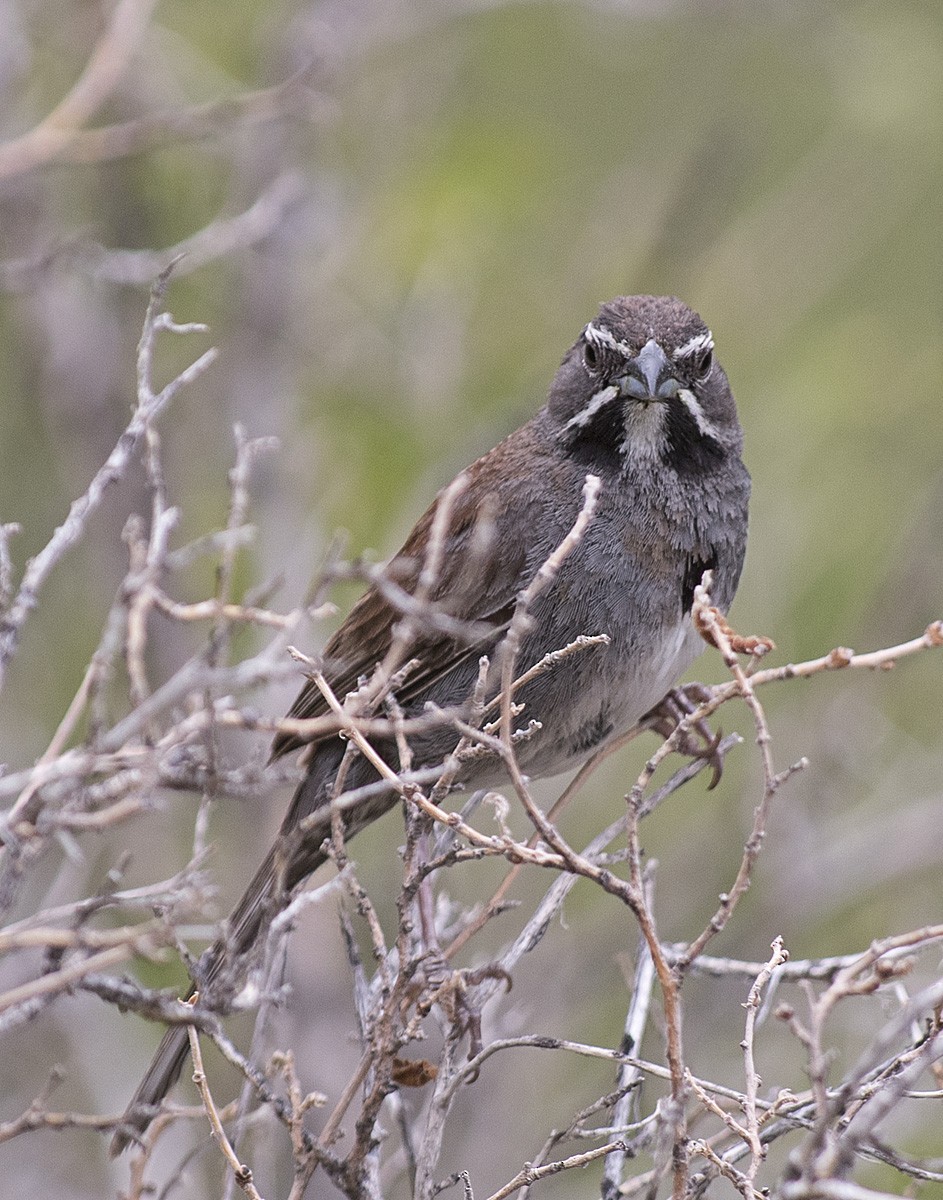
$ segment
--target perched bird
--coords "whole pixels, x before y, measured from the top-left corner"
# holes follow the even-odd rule
[[[708,568],[713,572],[712,602],[726,612],[735,594],[745,552],[750,478],[741,458],[742,434],[727,377],[715,358],[712,334],[697,314],[674,297],[633,296],[606,302],[564,357],[544,405],[535,417],[466,469],[460,486],[448,490],[448,509],[429,508],[374,586],[366,592],[324,650],[324,677],[341,699],[386,660],[397,640],[406,644],[391,670],[411,662],[394,693],[406,718],[421,715],[430,703],[453,711],[471,700],[483,654],[496,664],[519,596],[575,523],[588,473],[601,480],[595,516],[551,585],[536,597],[516,662],[522,671],[582,635],[605,634],[609,640],[565,658],[515,692],[521,723],[540,722],[516,747],[521,771],[534,778],[563,773],[658,709],[663,699],[703,647],[690,616],[695,588]],[[226,936],[205,952],[196,971],[201,996],[208,996],[247,959],[292,891],[324,861],[335,781],[348,744],[335,733],[306,744],[285,733],[274,742],[273,758],[304,746],[306,768],[274,845],[227,923]],[[146,1124],[180,1072],[189,1045],[185,1027],[169,1028],[130,1106],[113,1148],[120,1150]],[[456,729],[441,721],[409,739],[414,767],[441,763],[456,746]],[[390,788],[377,787],[343,813],[348,837],[392,807],[398,796]],[[464,787],[492,786],[503,778],[496,757],[471,756],[456,777]],[[302,690],[289,715],[311,719],[329,711],[321,691],[312,681]],[[344,794],[378,781],[376,770],[363,756],[345,762]],[[422,592],[429,619],[406,613],[406,601]],[[380,755],[399,766],[393,739],[375,743]],[[486,699],[499,693],[501,674],[493,669],[486,680]],[[428,570],[435,529],[438,569]]]

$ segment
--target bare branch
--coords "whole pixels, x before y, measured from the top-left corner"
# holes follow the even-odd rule
[[[70,145],[77,132],[105,103],[124,75],[147,29],[156,0],[117,0],[108,29],[98,43],[82,74],[69,92],[41,123],[24,135],[0,145],[0,180],[24,173],[54,158]]]
[[[139,349],[138,366],[138,397],[131,420],[103,466],[96,474],[83,495],[71,505],[69,514],[42,551],[29,562],[17,593],[9,609],[0,622],[0,689],[3,685],[5,670],[16,649],[23,625],[37,604],[42,587],[51,571],[66,552],[80,540],[88,520],[98,507],[110,487],[124,475],[149,427],[180,390],[195,381],[215,360],[216,350],[207,351],[156,394],[150,382],[154,339],[159,328],[167,328],[177,332],[190,332],[189,328],[178,327],[164,320],[160,308],[169,277],[166,272],[155,286]]]

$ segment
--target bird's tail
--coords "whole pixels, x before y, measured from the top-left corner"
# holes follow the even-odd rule
[[[226,933],[204,952],[199,963],[199,990],[209,998],[234,991],[247,971],[250,950],[260,941],[265,930],[296,886],[327,860],[327,855],[319,848],[330,831],[330,811],[325,801],[345,747],[338,739],[337,745],[323,747],[296,791],[274,847],[269,852],[227,922]],[[178,1025],[168,1028],[125,1113],[123,1123],[110,1144],[112,1157],[122,1152],[134,1138],[147,1128],[159,1105],[178,1078],[188,1053],[188,1027]],[[396,795],[392,793],[376,797],[344,821],[346,837],[353,835],[392,806]],[[298,838],[299,824],[317,810],[323,810],[324,820]]]
[[[200,989],[212,994],[213,986],[226,971],[244,975],[248,953],[261,936],[263,929],[276,913],[276,849],[269,853],[227,922],[226,936],[217,940],[201,957],[199,968]],[[142,1133],[156,1114],[157,1108],[177,1080],[189,1051],[188,1028],[181,1024],[167,1029],[149,1066],[126,1110],[122,1127],[114,1136],[111,1146],[112,1156],[122,1152],[136,1135]],[[306,854],[304,875],[311,873],[326,860],[326,855],[319,851]],[[188,998],[196,992],[195,986],[190,992]],[[233,985],[227,980],[227,990]]]

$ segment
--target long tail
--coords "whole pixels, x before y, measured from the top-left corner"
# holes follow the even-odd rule
[[[319,846],[329,831],[325,799],[345,748],[339,743],[322,748],[297,790],[282,825],[278,840],[263,862],[230,917],[225,938],[218,940],[202,956],[199,967],[201,989],[211,994],[213,984],[227,971],[237,978],[243,973],[251,950],[296,886],[327,860]],[[190,1047],[186,1025],[168,1028],[125,1113],[123,1124],[112,1140],[110,1151],[114,1157],[149,1126],[161,1102],[178,1078]],[[345,819],[345,837],[350,837],[390,808],[396,800],[394,792],[373,796],[363,807]],[[277,859],[286,852],[288,839],[301,821],[322,806],[325,810],[325,828],[294,847],[286,868]]]
[[[201,985],[207,989],[227,969],[232,969],[249,951],[262,933],[263,924],[275,915],[271,902],[275,885],[276,851],[272,848],[229,919],[226,938],[218,940],[203,955],[200,962]],[[142,1134],[157,1113],[157,1108],[179,1077],[189,1051],[187,1026],[175,1025],[167,1029],[150,1064],[125,1112],[123,1127],[114,1136],[110,1149],[112,1156],[120,1154],[137,1134]],[[307,873],[312,872],[326,860],[323,853],[311,854]],[[192,987],[189,996],[197,990]]]

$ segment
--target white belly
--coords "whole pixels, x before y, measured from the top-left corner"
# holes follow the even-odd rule
[[[538,712],[522,713],[516,724],[524,725],[531,719],[542,719],[543,729],[520,748],[519,759],[522,769],[534,778],[553,776],[578,766],[596,750],[618,738],[664,697],[703,649],[704,643],[688,619],[681,624],[669,628],[656,646],[641,658],[635,655],[622,670],[613,670],[617,655],[582,673],[581,685],[576,688],[565,711],[556,711],[549,721]],[[582,651],[587,657],[587,667],[594,650]]]

